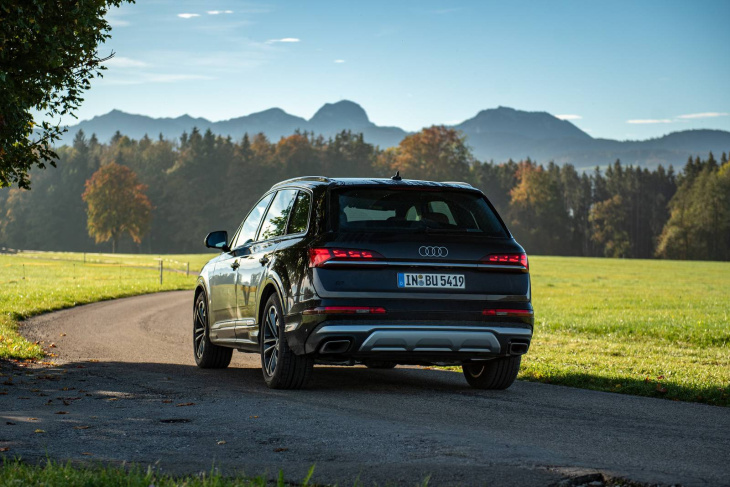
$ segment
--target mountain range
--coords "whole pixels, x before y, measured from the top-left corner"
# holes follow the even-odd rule
[[[560,119],[546,112],[528,112],[505,107],[480,111],[476,116],[452,127],[463,132],[476,157],[480,160],[501,162],[509,159],[518,160],[529,157],[539,162],[553,161],[559,164],[570,163],[579,168],[607,165],[620,158],[623,163],[649,167],[664,165],[683,166],[689,156],[704,155],[711,151],[717,153],[730,151],[730,132],[706,129],[679,131],[657,138],[640,141],[622,141],[594,138],[568,121]],[[238,139],[245,133],[253,134],[263,132],[271,141],[290,135],[296,130],[307,131],[329,137],[343,130],[363,133],[365,141],[383,148],[395,146],[410,133],[398,127],[379,126],[370,121],[364,109],[354,102],[345,100],[323,106],[309,120],[289,114],[277,107],[233,119],[215,122],[186,115],[175,118],[155,118],[127,113],[116,110],[69,127],[61,142],[69,145],[78,131],[82,129],[87,136],[95,133],[100,141],[106,142],[118,131],[132,138],[155,137],[160,134],[167,138],[177,138],[185,131],[189,132],[195,127],[202,131],[210,129],[213,133]]]

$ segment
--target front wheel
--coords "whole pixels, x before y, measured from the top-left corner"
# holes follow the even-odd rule
[[[474,388],[498,390],[510,387],[515,380],[519,371],[521,360],[521,355],[498,358],[484,362],[476,362],[464,363],[462,367],[464,375],[468,383]]]
[[[230,363],[232,356],[233,350],[230,348],[218,346],[212,343],[209,337],[208,308],[206,298],[204,292],[200,292],[195,301],[193,313],[193,337],[194,355],[197,366],[201,368],[226,368]]]
[[[265,381],[268,387],[274,389],[299,389],[304,387],[310,378],[314,363],[311,357],[304,355],[300,356],[295,354],[289,347],[284,332],[284,323],[281,305],[277,294],[272,294],[265,304],[260,334],[260,345],[262,370]]]

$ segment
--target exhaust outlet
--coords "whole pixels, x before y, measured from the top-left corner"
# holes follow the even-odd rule
[[[509,355],[522,355],[528,352],[529,347],[529,343],[512,342],[509,346]]]
[[[321,346],[320,351],[321,354],[341,354],[346,352],[350,347],[350,340],[333,340],[327,342]]]

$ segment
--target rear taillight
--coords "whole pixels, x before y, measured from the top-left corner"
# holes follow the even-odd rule
[[[481,259],[481,262],[492,265],[518,265],[523,267],[527,270],[529,270],[529,262],[526,253],[506,253],[504,254],[491,254],[486,256]]]
[[[382,255],[376,252],[367,250],[357,249],[325,248],[312,248],[309,250],[310,262],[310,267],[319,267],[330,261],[349,262],[356,263],[366,261],[376,261],[384,259]]]
[[[333,314],[385,314],[386,312],[385,308],[381,307],[362,307],[340,306],[328,306],[324,307],[319,307],[302,311],[304,315]]]
[[[533,310],[513,309],[485,309],[482,311],[482,315],[487,316],[515,317],[528,317],[533,315]]]

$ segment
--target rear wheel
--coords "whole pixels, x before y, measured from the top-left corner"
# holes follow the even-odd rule
[[[208,315],[207,303],[205,293],[201,292],[196,299],[194,304],[193,335],[194,356],[197,366],[201,368],[226,368],[230,363],[232,356],[233,350],[230,348],[218,346],[210,342],[209,336]]]
[[[265,304],[260,334],[260,341],[261,359],[263,375],[268,387],[274,389],[298,389],[304,387],[310,378],[314,363],[312,357],[295,355],[288,345],[284,331],[284,324],[280,301],[276,294],[272,294]]]
[[[462,367],[464,375],[467,381],[472,387],[480,389],[491,389],[495,390],[506,389],[512,385],[516,378],[519,371],[521,360],[521,356],[516,356],[502,357],[484,362],[464,363]]]

